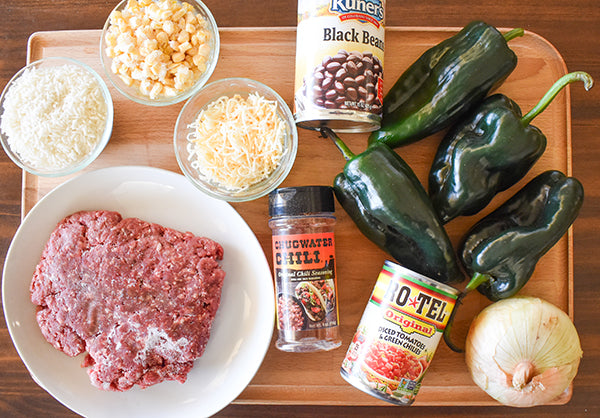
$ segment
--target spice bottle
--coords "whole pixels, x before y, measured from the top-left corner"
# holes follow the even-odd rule
[[[327,186],[304,186],[275,189],[269,196],[269,225],[272,230],[273,267],[275,280],[278,336],[276,347],[282,351],[295,352],[306,352],[335,349],[341,345],[339,334],[339,315],[337,301],[337,287],[335,255],[334,227],[336,222],[333,189]]]

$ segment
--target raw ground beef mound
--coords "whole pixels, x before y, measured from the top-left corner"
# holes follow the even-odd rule
[[[49,238],[31,283],[31,299],[38,307],[37,320],[44,336],[53,346],[71,356],[88,351],[84,363],[93,385],[105,390],[124,391],[136,384],[144,388],[165,380],[185,381],[195,359],[203,354],[220,300],[222,285],[225,274],[217,262],[223,258],[223,248],[214,241],[133,218],[123,219],[119,213],[104,211],[87,211],[73,214],[60,222]]]

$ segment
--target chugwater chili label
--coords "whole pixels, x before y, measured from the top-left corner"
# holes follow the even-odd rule
[[[334,232],[329,232],[309,234],[277,235],[272,236],[273,261],[276,284],[280,292],[279,299],[286,301],[284,306],[278,306],[278,328],[282,323],[297,330],[311,330],[332,327],[338,325],[338,313],[335,290],[336,286]],[[302,308],[302,316],[296,315],[295,323],[285,324],[286,320],[290,321],[290,314],[282,319],[281,309],[289,310]]]
[[[423,378],[451,315],[459,292],[448,286],[427,278],[386,260],[342,365],[341,374],[352,385],[374,396],[398,405],[410,405],[414,400],[419,390]]]

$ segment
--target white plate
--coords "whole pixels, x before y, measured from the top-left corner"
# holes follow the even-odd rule
[[[263,360],[271,340],[275,313],[271,272],[263,251],[251,229],[230,205],[200,193],[182,176],[172,172],[148,167],[113,167],[82,174],[59,186],[38,202],[23,221],[15,235],[7,254],[3,278],[3,302],[6,321],[16,349],[36,382],[59,401],[78,414],[89,417],[159,417],[210,416],[226,406],[238,396],[252,379]],[[221,302],[204,355],[197,360],[185,383],[166,381],[146,389],[135,388],[123,393],[101,391],[91,385],[85,368],[80,367],[84,355],[72,358],[52,347],[43,337],[35,319],[35,307],[30,300],[29,285],[45,243],[58,221],[77,210],[114,210],[126,217],[134,217],[214,239],[224,247],[222,266],[226,273]]]

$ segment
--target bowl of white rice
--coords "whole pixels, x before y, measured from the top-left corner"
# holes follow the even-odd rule
[[[0,140],[5,152],[15,164],[34,175],[49,177],[65,176],[76,172],[86,167],[99,156],[108,142],[112,133],[114,112],[112,99],[105,83],[97,73],[87,65],[74,59],[62,57],[49,57],[31,63],[18,71],[8,83],[0,96]]]

